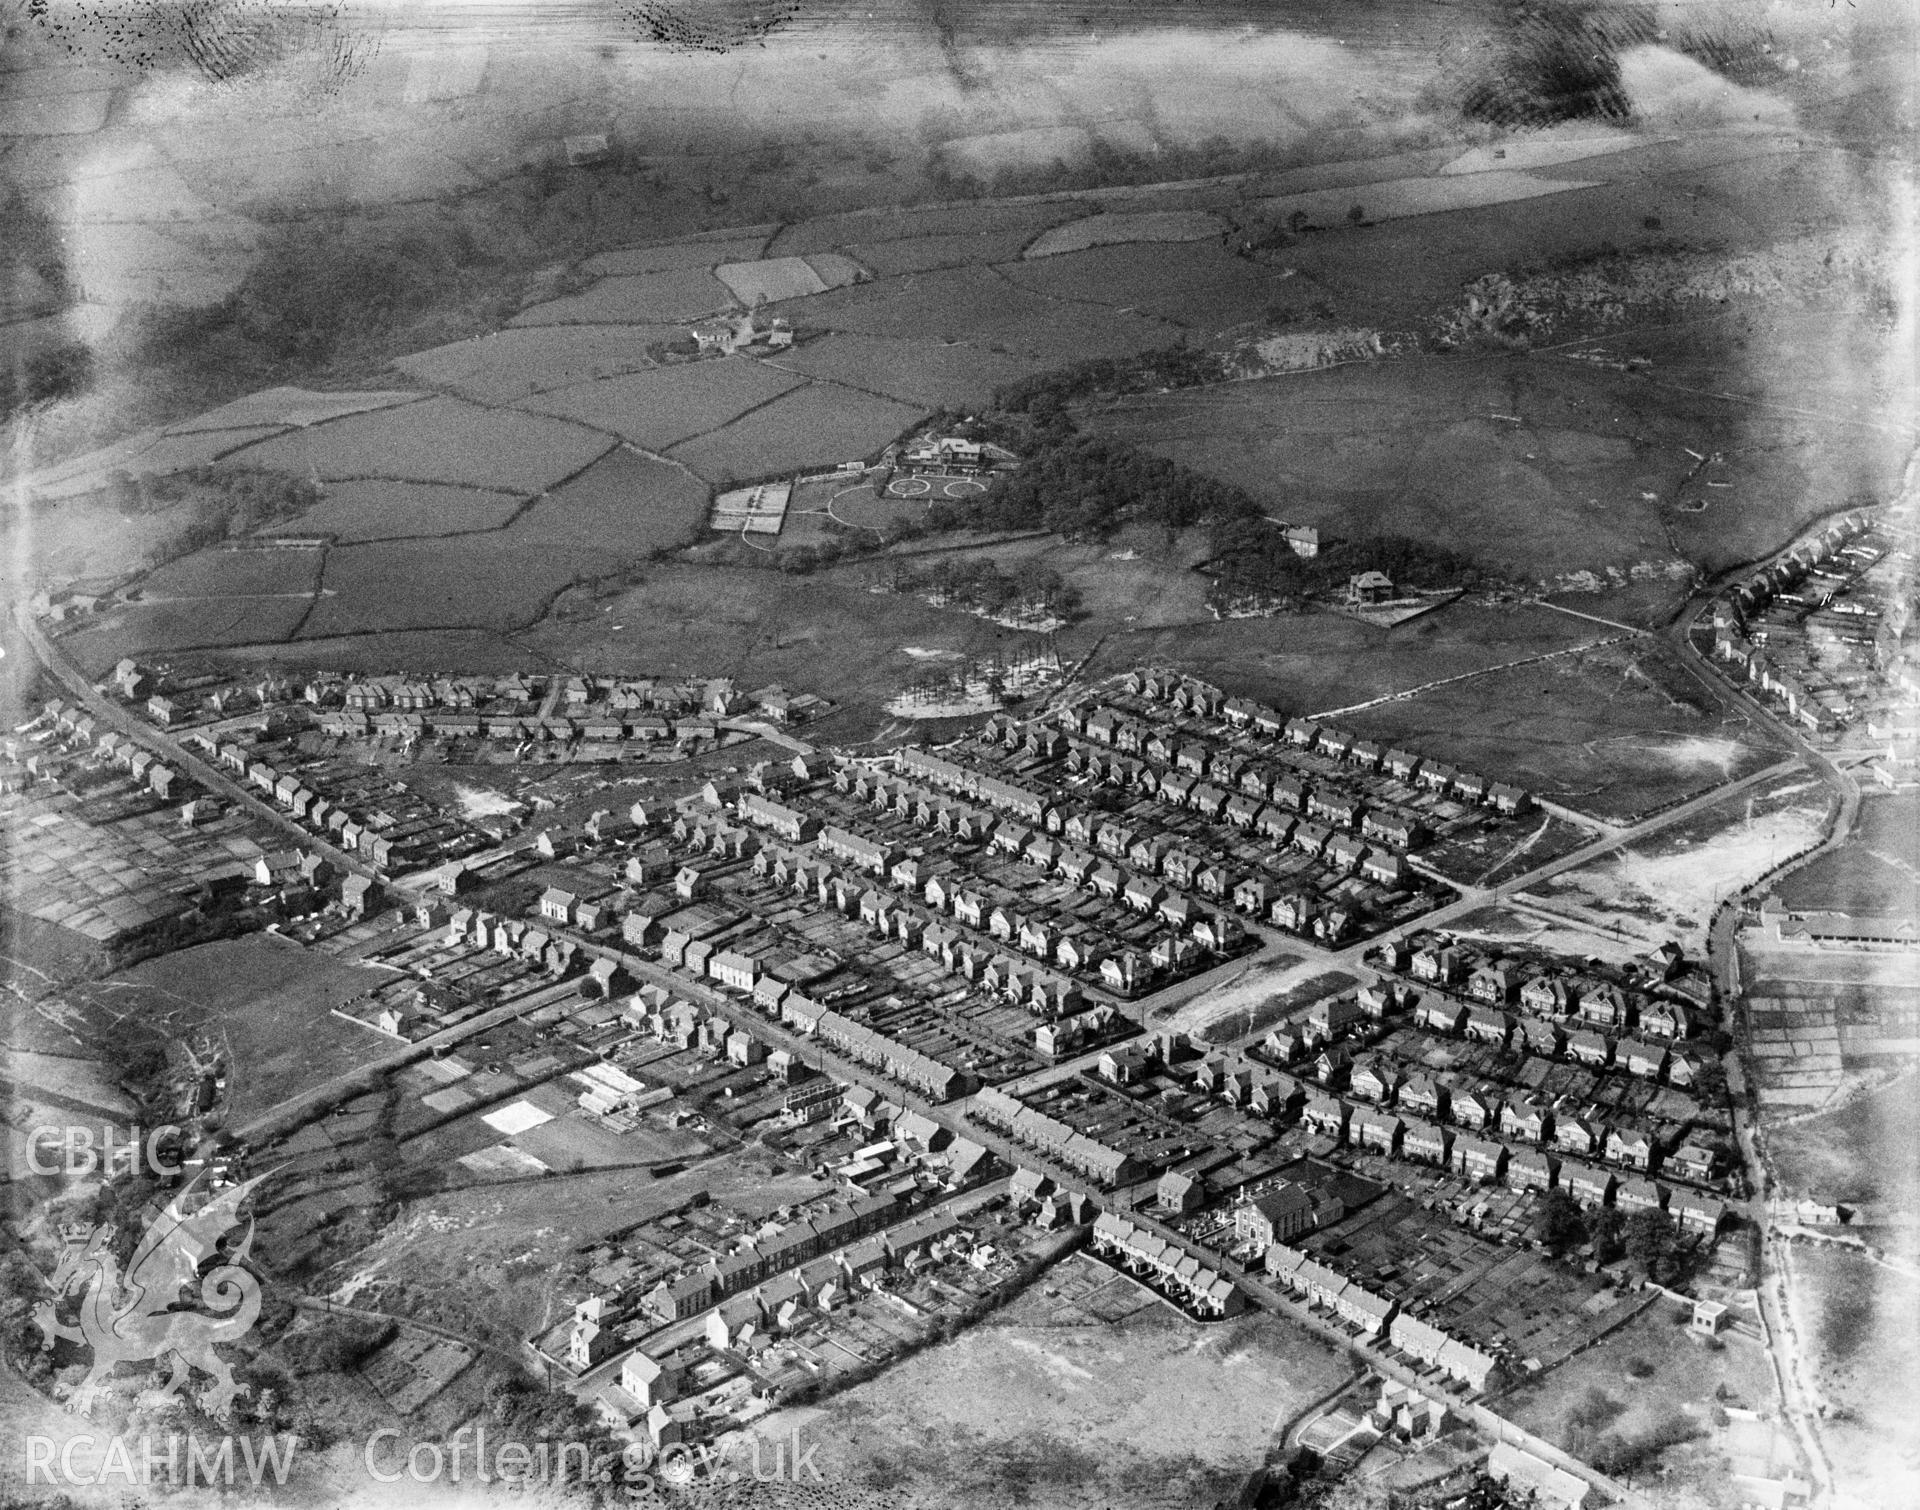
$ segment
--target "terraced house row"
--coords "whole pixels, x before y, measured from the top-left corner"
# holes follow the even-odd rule
[[[974,1099],[973,1114],[1059,1164],[1077,1172],[1103,1186],[1113,1188],[1140,1178],[1145,1172],[1132,1153],[1110,1147],[1067,1124],[1027,1106],[1008,1093],[992,1087],[982,1089]]]
[[[1148,1229],[1112,1213],[1101,1213],[1095,1220],[1090,1237],[1093,1250],[1123,1265],[1202,1317],[1218,1318],[1237,1314],[1246,1309],[1246,1297],[1231,1278]]]
[[[818,1039],[856,1061],[878,1069],[892,1079],[922,1093],[935,1101],[946,1101],[969,1093],[976,1082],[971,1073],[939,1062],[860,1023],[820,1005],[796,991],[788,991],[778,1008],[782,1021],[799,1032]]]
[[[797,891],[816,890],[822,901],[845,911],[872,909],[876,926],[941,958],[945,967],[974,981],[990,968],[991,957],[945,926],[945,920],[1101,983],[1117,994],[1131,995],[1155,977],[1195,966],[1204,951],[1228,954],[1248,942],[1244,925],[1226,909],[1208,908],[1154,878],[1132,875],[1003,820],[993,825],[984,836],[993,847],[1144,919],[1157,920],[1176,932],[1143,951],[1090,923],[1012,902],[994,902],[992,890],[943,861],[910,856],[896,844],[873,838],[789,804],[758,798],[741,806],[742,816],[784,835],[812,836],[815,849],[875,879],[855,898],[861,884],[790,851],[767,856],[764,872]],[[914,897],[938,913],[938,922],[915,911]],[[877,781],[871,789],[884,798],[887,784]]]
[[[1091,972],[1109,955],[1100,936],[1088,930],[1066,933],[1040,917],[1027,918],[1001,906],[981,912],[984,902],[961,907],[959,915],[983,920],[984,928],[965,933],[943,925],[939,915],[919,905],[913,892],[893,889],[867,878],[842,874],[797,852],[770,846],[754,855],[754,871],[825,908],[859,919],[882,939],[897,941],[939,962],[944,970],[1051,1018],[1070,1016],[1093,1006],[1073,979],[1034,966],[1055,961],[1064,969]],[[1016,958],[972,941],[982,933],[1026,951],[1032,959]]]
[[[858,1197],[846,1206],[832,1208],[814,1217],[798,1221],[770,1237],[750,1240],[726,1258],[715,1258],[694,1271],[660,1283],[647,1297],[646,1307],[662,1321],[683,1320],[696,1315],[728,1297],[748,1291],[772,1275],[799,1266],[887,1227],[904,1214],[893,1196],[876,1194]]]
[[[1398,747],[1387,747],[1302,717],[1289,717],[1252,699],[1225,699],[1218,689],[1165,673],[1135,672],[1120,683],[1131,694],[1167,705],[1172,713],[1215,720],[1229,730],[1261,736],[1278,748],[1269,752],[1284,762],[1283,750],[1319,755],[1360,775],[1383,774],[1424,791],[1472,805],[1485,805],[1506,816],[1519,816],[1533,809],[1532,795],[1515,784],[1495,781]],[[1250,770],[1273,786],[1271,769],[1249,764],[1246,752],[1205,737],[1164,730],[1110,706],[1082,705],[1060,715],[1062,727],[1103,745],[1171,764],[1197,777],[1206,776],[1223,785],[1235,784]]]

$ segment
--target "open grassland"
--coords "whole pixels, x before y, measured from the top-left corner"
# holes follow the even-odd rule
[[[215,548],[204,550],[163,565],[142,579],[138,589],[143,600],[264,596],[309,595],[316,589],[324,551],[312,548]]]
[[[885,338],[836,332],[808,341],[770,361],[770,365],[887,396],[917,407],[975,408],[986,404],[996,387],[1031,375],[1040,369],[1031,361],[965,344],[942,345],[931,341]]]
[[[1604,629],[1540,610],[1483,608],[1461,602],[1386,631],[1340,615],[1317,613],[1268,619],[1238,619],[1110,635],[1082,674],[1091,679],[1143,664],[1179,664],[1236,695],[1250,696],[1294,713],[1312,714],[1398,693],[1447,677],[1483,670],[1519,658],[1577,646],[1606,635]],[[1357,722],[1358,714],[1342,716],[1342,726]]]
[[[507,404],[542,392],[652,367],[648,345],[680,334],[677,326],[594,327],[551,326],[507,329],[400,357],[392,365],[420,382],[489,404]]]
[[[329,1011],[390,976],[390,972],[347,964],[268,935],[250,935],[160,956],[75,992],[78,1006],[97,1028],[126,1023],[121,1032],[151,1033],[177,1039],[208,1038],[227,1055],[229,1066],[229,1121],[245,1120],[328,1077],[376,1059],[389,1048],[376,1034],[331,1016]]]
[[[740,414],[764,404],[798,385],[800,379],[749,357],[728,357],[701,362],[690,362],[569,387],[528,400],[522,407],[571,419],[620,436],[647,449],[656,451],[717,429]]]
[[[1350,365],[1336,369],[1129,399],[1087,417],[1091,428],[1136,442],[1211,476],[1245,487],[1290,522],[1317,524],[1324,536],[1395,533],[1471,551],[1497,571],[1535,580],[1676,559],[1663,530],[1660,504],[1695,465],[1683,447],[1701,440],[1698,428],[1676,426],[1652,393],[1616,393],[1592,374],[1535,360],[1428,357]]]
[[[1776,889],[1784,904],[1794,909],[1843,911],[1864,915],[1913,916],[1920,907],[1920,798],[1911,793],[1889,794],[1868,793],[1865,797],[1847,843],[1837,850],[1816,858],[1783,880]]]
[[[1756,1465],[1745,1458],[1746,1436],[1725,1416],[1724,1404],[1771,1414],[1778,1407],[1772,1373],[1760,1342],[1735,1335],[1714,1346],[1688,1333],[1689,1308],[1660,1301],[1594,1346],[1504,1397],[1499,1410],[1517,1423],[1579,1456],[1614,1461],[1615,1471],[1641,1482],[1656,1473],[1673,1495],[1660,1502],[1733,1508],[1739,1500],[1725,1493],[1729,1468],[1751,1472]],[[1637,1460],[1631,1467],[1619,1466],[1622,1454]]]
[[[149,511],[127,507],[108,492],[93,492],[59,501],[10,510],[0,517],[0,549],[17,570],[51,583],[90,579],[102,583],[128,576],[165,554],[188,526],[195,506],[191,499],[159,506]]]
[[[1836,1109],[1776,1127],[1768,1133],[1767,1144],[1771,1166],[1786,1196],[1859,1207],[1870,1203],[1887,1212],[1910,1213],[1920,1202],[1920,1143],[1912,1135],[1911,1124],[1915,1072],[1909,1068],[1887,1083],[1860,1089]],[[1887,961],[1898,969],[1898,956]]]
[[[1670,831],[1664,830],[1641,843],[1608,854],[1541,884],[1528,897],[1537,905],[1577,923],[1639,941],[1646,950],[1674,940],[1691,954],[1705,953],[1709,922],[1718,903],[1765,876],[1783,857],[1816,843],[1825,828],[1827,804],[1824,789],[1809,778],[1783,782],[1771,791],[1717,803]],[[1722,779],[1717,771],[1705,780]]]
[[[24,496],[41,501],[68,500],[107,487],[117,473],[160,476],[211,464],[254,443],[284,433],[278,425],[204,430],[172,435],[155,430],[142,431],[102,449],[26,476],[21,483]]]
[[[378,477],[534,492],[566,477],[609,448],[609,439],[578,426],[523,412],[489,409],[443,396],[397,409],[354,416],[311,429],[290,433],[238,453],[236,463],[327,481]]]
[[[610,571],[618,559],[593,544],[557,539],[526,541],[510,530],[435,540],[405,540],[330,549],[323,580],[324,592],[300,632],[305,639],[405,629],[456,627],[516,629],[535,621],[555,594],[571,583]]]
[[[510,527],[508,538],[532,548],[555,545],[595,548],[613,559],[629,559],[682,542],[701,520],[707,504],[707,489],[681,468],[622,448],[616,449],[555,491],[537,501]]]
[[[268,526],[262,534],[309,533],[331,535],[341,544],[420,536],[437,536],[495,529],[505,525],[525,504],[523,495],[474,487],[376,479],[328,484],[320,502],[291,521]]]
[[[1745,774],[1782,754],[1774,740],[1738,711],[1724,712],[1656,646],[1639,642],[1601,646],[1498,672],[1344,716],[1353,729],[1528,788],[1599,817],[1624,819]],[[1587,625],[1596,638],[1607,634],[1601,626]]]
[[[715,485],[776,475],[795,469],[828,466],[873,455],[908,429],[925,411],[823,381],[805,385],[751,411],[718,430],[674,447],[673,455]]]
[[[1034,357],[1046,365],[1060,365],[1096,357],[1124,356],[1166,345],[1174,336],[1173,327],[1119,311],[1048,298],[1025,291],[990,269],[969,267],[887,279],[827,293],[778,310],[807,325],[884,337],[957,341]]]
[[[685,321],[729,307],[733,295],[703,266],[628,276],[611,276],[600,279],[584,292],[541,303],[520,313],[509,323],[518,327],[569,324],[659,324]]]
[[[828,1483],[891,1494],[916,1505],[1169,1506],[1227,1502],[1295,1413],[1348,1375],[1344,1361],[1317,1339],[1262,1314],[1202,1327],[1156,1301],[1116,1322],[1102,1322],[1058,1298],[1049,1274],[997,1316],[948,1343],[929,1348],[818,1408],[782,1410],[755,1428],[769,1441],[791,1430],[820,1448],[816,1459]],[[1098,1286],[1130,1292],[1108,1301],[1097,1289],[1083,1304],[1137,1304],[1140,1293],[1130,1281],[1071,1258],[1055,1275],[1084,1268]]]
[[[1920,1395],[1920,1355],[1912,1345],[1920,1330],[1920,1281],[1846,1249],[1796,1243],[1791,1253],[1792,1303],[1800,1344],[1811,1352],[1819,1391],[1828,1407],[1820,1427],[1840,1488],[1866,1504],[1896,1506],[1920,1504],[1920,1419],[1912,1405]]]
[[[1035,640],[966,614],[935,609],[911,599],[870,593],[862,577],[844,571],[810,578],[731,568],[671,566],[648,569],[642,584],[593,604],[577,618],[554,617],[524,637],[526,644],[569,665],[635,674],[730,675],[743,685],[781,684],[812,690],[838,702],[864,704],[867,729],[874,711],[925,667],[906,647],[984,655],[996,648],[1030,647]],[[833,739],[847,735],[850,727],[835,719]]]
[[[1289,269],[1234,256],[1216,241],[1109,245],[1005,266],[999,270],[1016,285],[1051,298],[1111,305],[1210,334],[1236,327],[1268,323],[1287,324],[1311,315],[1322,323],[1340,312],[1330,293],[1311,278]]]
[[[1808,224],[1850,213],[1847,200],[1855,175],[1841,154],[1801,150],[1791,138],[1768,137],[1692,148],[1684,143],[1654,144],[1592,164],[1536,174],[1543,183],[1561,171],[1585,181],[1603,177],[1614,180],[1602,186],[1360,228],[1342,227],[1308,235],[1273,254],[1349,297],[1365,301],[1382,322],[1419,321],[1475,278],[1489,271],[1570,263],[1609,247],[1620,252],[1683,246],[1747,248]],[[1334,196],[1339,217],[1380,186],[1370,185]],[[1782,191],[1766,182],[1756,191],[1754,173],[1779,176]]]
[[[220,599],[186,599],[150,604],[135,603],[113,611],[62,639],[62,647],[93,675],[104,677],[121,658],[195,648],[277,643],[290,637],[300,625],[313,600],[305,597],[257,597]]]

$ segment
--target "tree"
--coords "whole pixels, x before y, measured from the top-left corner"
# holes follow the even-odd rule
[[[1555,1190],[1548,1193],[1537,1209],[1534,1224],[1534,1235],[1554,1256],[1560,1256],[1586,1239],[1586,1229],[1578,1205],[1563,1191]]]
[[[1362,224],[1365,219],[1365,213],[1363,207],[1356,202],[1347,212],[1347,219],[1349,223],[1356,226]]]
[[[1637,1210],[1625,1220],[1622,1240],[1627,1256],[1658,1283],[1672,1277],[1675,1266],[1676,1239],[1672,1218],[1658,1207]]]
[[[1625,1251],[1622,1234],[1623,1222],[1619,1211],[1612,1207],[1601,1207],[1594,1212],[1588,1223],[1588,1236],[1593,1245],[1595,1259],[1602,1264],[1612,1263],[1623,1255]]]

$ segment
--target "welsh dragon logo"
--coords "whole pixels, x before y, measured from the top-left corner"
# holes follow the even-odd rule
[[[242,1241],[203,1276],[199,1270],[229,1231],[241,1225],[240,1207],[266,1174],[229,1187],[202,1203],[202,1174],[180,1191],[149,1221],[122,1275],[112,1249],[115,1227],[74,1223],[60,1228],[64,1249],[47,1282],[55,1297],[37,1307],[34,1318],[47,1350],[60,1338],[87,1346],[92,1352],[91,1368],[69,1401],[69,1409],[90,1415],[96,1398],[120,1364],[167,1360],[171,1370],[160,1394],[177,1395],[196,1367],[215,1381],[199,1400],[210,1416],[224,1417],[246,1386],[237,1384],[215,1345],[243,1337],[257,1321],[261,1305],[260,1282],[242,1266],[254,1234],[250,1218]],[[187,1286],[197,1286],[200,1310],[175,1308]],[[61,1313],[77,1295],[77,1326],[63,1321]]]

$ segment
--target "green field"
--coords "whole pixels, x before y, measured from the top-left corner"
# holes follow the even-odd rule
[[[870,457],[905,432],[924,412],[887,399],[827,383],[810,383],[756,408],[726,426],[672,448],[674,457],[714,484],[756,479],[804,468],[830,467],[845,461]]]
[[[987,268],[968,267],[877,281],[800,300],[777,311],[808,325],[875,336],[948,342],[957,341],[1035,358],[1046,365],[1060,365],[1093,357],[1127,355],[1167,345],[1175,336],[1172,326],[1139,316],[1026,292]]]
[[[765,404],[798,385],[801,380],[770,365],[747,357],[730,357],[700,362],[691,362],[567,387],[526,401],[522,407],[579,421],[656,451],[715,430],[742,413]]]
[[[576,580],[607,573],[616,560],[594,544],[522,540],[508,530],[436,540],[411,540],[335,548],[329,552],[323,582],[325,592],[300,630],[302,639],[394,630],[457,627],[516,629],[536,621],[554,595]]]
[[[803,343],[775,360],[780,368],[894,398],[913,406],[971,408],[986,404],[995,388],[1039,371],[1035,362],[965,344],[944,345],[925,340],[887,338],[834,332]]]
[[[678,326],[646,326],[617,328],[554,326],[506,329],[401,357],[392,365],[419,381],[484,403],[507,404],[545,391],[652,367],[648,346],[679,334]]]
[[[489,409],[444,396],[386,411],[358,415],[282,436],[248,448],[232,458],[236,464],[270,469],[324,481],[381,478],[435,482],[532,492],[565,478],[608,449],[611,439],[577,425],[517,411]]]
[[[1258,324],[1330,303],[1327,289],[1291,269],[1233,256],[1216,241],[1110,245],[1011,265],[1001,269],[1011,282],[1050,298],[1080,300],[1126,308],[1205,333]]]
[[[681,322],[727,308],[733,301],[731,293],[703,266],[625,276],[611,276],[600,279],[584,292],[538,304],[516,316],[511,324],[518,327],[572,324],[664,324]]]
[[[327,484],[322,502],[290,521],[269,526],[266,533],[283,534],[294,532],[332,535],[341,544],[420,536],[436,536],[495,529],[504,526],[525,505],[525,497],[516,493],[450,485],[375,479]]]
[[[146,602],[180,598],[209,598],[308,595],[316,588],[324,552],[314,548],[213,548],[167,563],[141,579],[138,592]]]
[[[561,545],[597,548],[612,558],[627,559],[682,541],[700,523],[707,505],[707,489],[680,468],[620,447],[550,494],[535,502],[511,527],[508,539],[530,546]]]
[[[104,1031],[128,1018],[122,1031],[155,1032],[177,1038],[199,1037],[222,1049],[229,1062],[230,1120],[246,1120],[323,1079],[377,1059],[387,1048],[375,1034],[329,1015],[332,1010],[388,976],[317,954],[278,938],[258,934],[204,945],[151,959],[107,980],[81,988],[76,996],[89,1021]]]
[[[1724,712],[1654,647],[1643,643],[1605,646],[1487,675],[1346,716],[1342,723],[1372,738],[1407,744],[1429,755],[1508,781],[1603,818],[1623,819],[1748,773],[1783,754],[1771,736],[1738,711]],[[1607,632],[1599,626],[1588,626],[1597,639]]]

